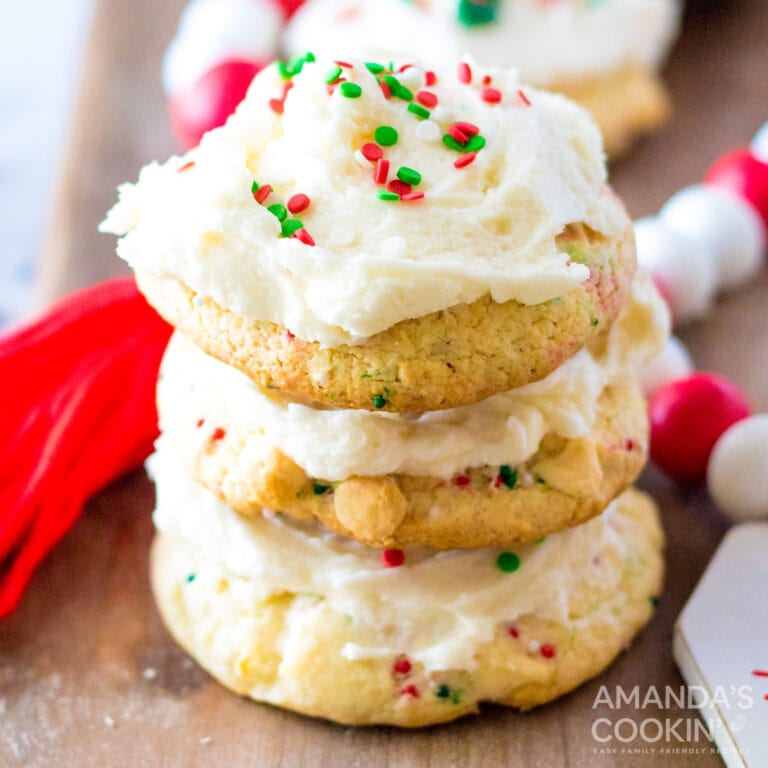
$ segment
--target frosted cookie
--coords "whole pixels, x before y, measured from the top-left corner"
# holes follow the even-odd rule
[[[196,479],[241,513],[258,515],[265,506],[299,518],[316,518],[335,531],[376,547],[427,545],[440,548],[490,546],[533,540],[596,515],[620,492],[633,482],[645,463],[647,444],[646,405],[635,382],[637,371],[663,343],[668,327],[667,310],[646,275],[638,275],[630,300],[601,345],[580,352],[540,382],[459,408],[413,416],[318,407],[276,391],[262,391],[240,372],[207,356],[177,333],[171,342],[162,366],[158,390],[160,426]]]
[[[456,407],[543,378],[610,325],[624,303],[636,264],[629,216],[608,188],[599,133],[584,111],[559,96],[521,88],[513,72],[480,69],[466,62],[438,74],[411,67],[395,74],[374,63],[302,61],[269,67],[256,77],[244,102],[224,127],[208,133],[198,148],[163,165],[147,165],[136,185],[125,185],[102,229],[122,236],[117,252],[135,268],[140,287],[163,315],[206,351],[245,372],[262,385],[340,407],[407,413]]]
[[[542,2],[538,0],[493,0],[484,3],[467,0],[433,0],[429,4],[395,0],[308,0],[289,23],[285,37],[288,52],[295,54],[311,48],[320,54],[400,59],[416,55],[427,61],[448,65],[467,52],[483,64],[518,68],[523,81],[569,96],[588,109],[602,130],[609,153],[619,152],[635,136],[657,126],[668,114],[668,98],[656,72],[677,30],[680,4],[675,0],[622,0]]]
[[[630,490],[589,523],[515,550],[486,549],[434,552],[424,549],[384,554],[311,526],[280,517],[246,519],[233,512],[182,473],[172,457],[156,456],[151,463],[158,485],[157,526],[159,530],[152,557],[152,582],[159,608],[171,633],[214,677],[237,693],[310,715],[356,725],[377,723],[416,727],[450,720],[475,711],[484,700],[524,709],[548,702],[602,671],[649,619],[662,580],[662,536],[654,504],[643,494]]]

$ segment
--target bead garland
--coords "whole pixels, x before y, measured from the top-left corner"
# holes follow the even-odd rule
[[[707,172],[704,183],[690,186],[675,194],[656,215],[635,222],[639,265],[649,270],[670,308],[675,324],[701,317],[710,309],[718,292],[736,289],[753,278],[762,266],[768,228],[768,122],[756,134],[749,148],[733,150],[717,159]],[[671,477],[681,483],[706,483],[713,500],[734,519],[768,517],[768,414],[752,415],[748,402],[737,386],[723,377],[710,373],[694,373],[690,357],[681,341],[673,336],[644,372],[641,384],[650,397],[651,455],[656,464]]]

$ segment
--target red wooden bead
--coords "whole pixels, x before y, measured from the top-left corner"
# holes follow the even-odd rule
[[[748,149],[736,149],[722,156],[711,166],[706,175],[705,180],[707,184],[713,185],[745,200],[755,208],[768,229],[768,164],[756,159]]]
[[[265,66],[267,62],[232,59],[220,63],[209,70],[188,89],[172,96],[169,104],[173,129],[180,143],[187,148],[196,146],[205,132],[223,124],[242,100],[254,76]]]
[[[707,464],[714,445],[720,436],[733,424],[750,415],[750,407],[741,391],[726,378],[711,373],[696,373],[687,377],[670,382],[659,387],[654,394],[649,405],[651,428],[651,457],[658,467],[671,477],[681,483],[700,483],[705,480]]]

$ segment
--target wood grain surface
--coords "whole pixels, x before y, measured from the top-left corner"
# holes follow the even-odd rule
[[[170,641],[152,604],[147,577],[147,550],[151,536],[152,490],[143,474],[127,478],[93,499],[79,523],[36,576],[20,611],[0,626],[0,766],[120,767],[211,766],[363,766],[370,768],[397,766],[503,766],[554,768],[562,766],[721,766],[708,742],[612,743],[601,748],[590,732],[596,717],[684,719],[680,734],[695,717],[692,711],[593,707],[600,686],[631,688],[682,684],[671,656],[672,624],[728,525],[702,492],[678,489],[650,469],[641,482],[661,502],[668,536],[668,583],[655,619],[634,644],[604,675],[554,704],[523,715],[496,708],[454,724],[411,733],[388,729],[347,729],[240,700],[217,685]],[[113,239],[96,234],[96,225],[114,199],[115,184],[135,177],[142,163],[173,151],[158,81],[159,58],[174,26],[182,2],[98,0],[78,110],[46,251],[42,285],[48,297],[120,272]],[[682,38],[668,65],[668,79],[675,101],[675,117],[668,127],[639,145],[613,168],[613,181],[635,217],[653,212],[676,190],[699,179],[715,155],[732,145],[743,144],[768,115],[768,5],[760,0],[692,4]],[[757,410],[768,410],[768,270],[743,291],[723,299],[709,318],[681,331],[698,366],[727,374],[743,385]]]

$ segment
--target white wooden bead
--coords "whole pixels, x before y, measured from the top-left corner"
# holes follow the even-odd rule
[[[215,65],[225,60],[235,58],[270,61],[276,57],[279,49],[279,40],[284,23],[282,11],[274,0],[191,0],[182,14],[175,36],[166,50],[162,70],[163,88],[168,95],[180,92],[193,86],[198,79]]]
[[[695,185],[686,188],[677,193],[668,201],[659,214],[662,220],[673,229],[686,234],[701,246],[712,250],[718,264],[718,280],[720,288],[727,290],[739,286],[755,275],[761,267],[766,241],[766,234],[761,218],[752,206],[737,197],[726,194],[716,187],[707,185]]]
[[[672,336],[667,341],[662,349],[641,370],[639,376],[640,383],[645,395],[650,397],[658,387],[670,381],[687,376],[694,370],[691,358],[686,348],[677,337]]]
[[[731,517],[737,520],[745,520],[763,517],[768,518],[768,414],[760,414],[736,423],[723,434],[715,445],[709,460],[707,479],[709,491],[716,503]]]
[[[766,122],[757,132],[753,138],[750,147],[752,154],[758,159],[764,162],[768,163],[768,122]]]
[[[635,232],[637,243],[638,263],[661,281],[668,295],[675,322],[684,322],[704,315],[710,307],[715,294],[717,282],[717,263],[712,249],[685,234],[672,228],[658,217],[646,217],[635,222]]]

